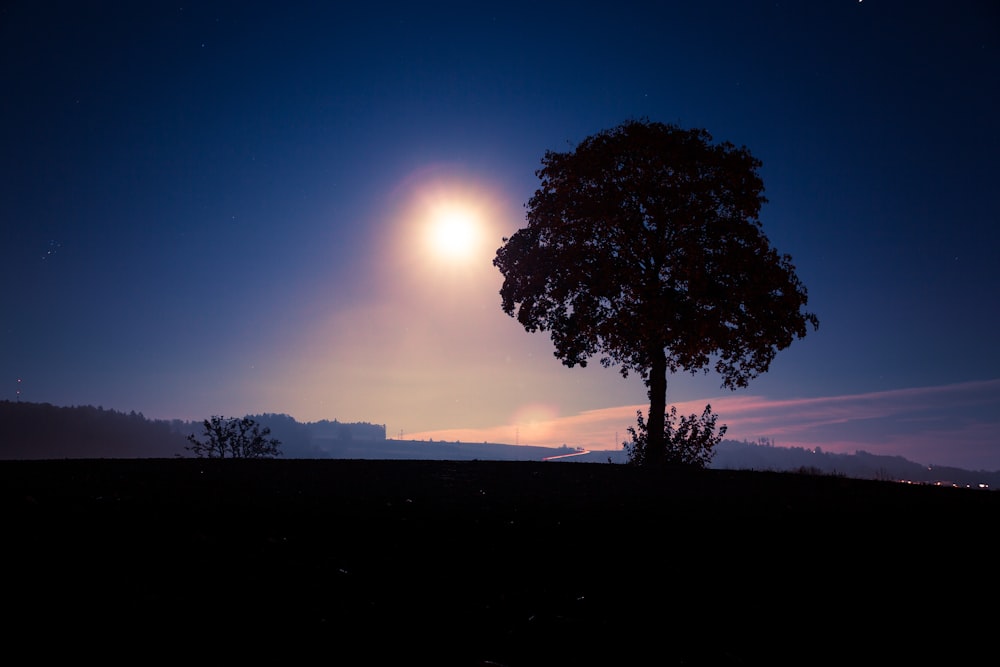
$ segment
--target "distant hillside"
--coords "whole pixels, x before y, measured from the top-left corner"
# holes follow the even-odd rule
[[[202,435],[201,421],[151,420],[136,412],[125,413],[98,407],[59,407],[44,403],[0,401],[0,459],[107,458],[168,458],[191,456],[186,449],[188,434]],[[271,435],[281,441],[282,457],[293,458],[536,461],[591,462],[623,464],[627,462],[624,450],[583,452],[565,445],[557,448],[491,443],[387,440],[385,426],[362,422],[323,421],[303,423],[285,414],[262,414],[250,416],[271,430]],[[851,454],[838,454],[800,448],[777,447],[765,442],[752,443],[727,440],[719,444],[711,465],[713,469],[788,471],[866,479],[902,481],[1000,489],[1000,471],[970,471],[952,467],[926,466],[895,456],[880,456],[861,451]]]
[[[191,434],[201,437],[203,432],[202,421],[166,420],[147,419],[141,412],[125,412],[89,406],[59,407],[47,403],[15,402],[0,400],[0,459],[13,460],[68,458],[168,458],[189,456],[187,436]],[[250,415],[262,425],[271,428],[271,435],[281,440],[283,456],[290,458],[330,458],[327,444],[320,448],[319,443],[360,443],[385,441],[385,427],[362,422],[352,423],[325,420],[313,423],[299,423],[287,414]]]
[[[126,413],[92,406],[60,407],[45,403],[0,401],[0,459],[109,458],[159,458],[181,456],[187,443],[183,422],[151,420],[136,412]]]
[[[1000,489],[1000,471],[971,471],[953,467],[919,464],[898,456],[877,455],[862,451],[851,454],[840,454],[795,447],[789,448],[763,443],[740,442],[728,440],[718,445],[711,467],[718,469],[778,471],[794,471],[821,474],[840,475],[853,478],[893,481],[902,481],[976,487],[986,485],[992,489]]]

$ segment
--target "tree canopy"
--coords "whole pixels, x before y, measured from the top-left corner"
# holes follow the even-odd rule
[[[547,331],[555,347],[554,355],[570,368],[599,355],[602,366],[618,366],[624,378],[632,372],[642,375],[650,400],[645,462],[663,463],[667,373],[717,371],[725,388],[737,389],[768,369],[776,353],[819,325],[816,315],[806,312],[807,290],[797,277],[790,256],[776,252],[765,235],[758,215],[765,200],[759,162],[747,149],[727,142],[714,143],[708,131],[633,119],[593,135],[568,152],[546,151],[536,175],[541,183],[527,205],[527,225],[504,240],[492,262],[505,277],[500,292],[502,309],[530,332]]]

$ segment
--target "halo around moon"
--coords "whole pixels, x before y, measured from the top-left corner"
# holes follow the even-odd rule
[[[499,281],[499,275],[492,263],[496,250],[502,244],[502,224],[505,214],[499,192],[482,180],[454,168],[431,166],[412,174],[394,190],[392,199],[391,224],[387,228],[390,235],[381,255],[390,262],[387,266],[394,289],[433,285],[434,290],[465,290],[483,285],[490,280]]]

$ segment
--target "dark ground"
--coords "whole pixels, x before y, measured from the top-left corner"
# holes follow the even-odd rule
[[[37,663],[61,653],[107,660],[118,654],[231,658],[281,655],[283,664],[305,662],[356,665],[663,665],[944,661],[950,665],[996,658],[997,590],[996,546],[1000,493],[987,491],[918,486],[826,476],[740,471],[645,471],[622,465],[573,463],[322,460],[116,460],[0,461],[4,566],[5,648],[25,645]]]

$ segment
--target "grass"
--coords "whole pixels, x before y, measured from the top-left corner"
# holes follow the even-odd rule
[[[0,461],[7,582],[4,592],[8,637],[14,641],[42,628],[51,639],[72,637],[75,652],[102,655],[136,644],[182,654],[255,655],[325,655],[337,664],[533,665],[584,664],[646,665],[741,664],[920,658],[964,662],[991,654],[992,613],[997,601],[991,538],[1000,517],[1000,495],[992,492],[788,473],[706,470],[645,471],[622,465],[579,463],[323,460],[107,460]],[[34,644],[36,650],[67,648],[58,642]]]

